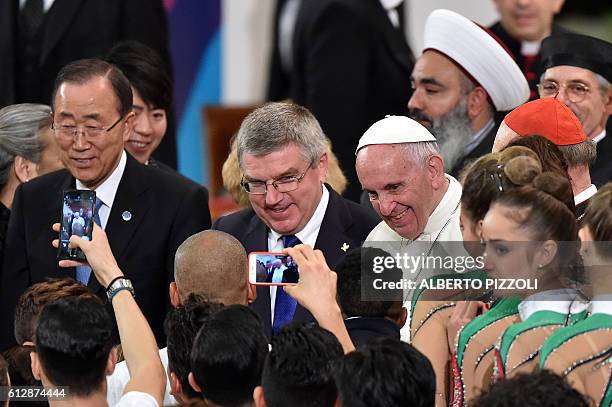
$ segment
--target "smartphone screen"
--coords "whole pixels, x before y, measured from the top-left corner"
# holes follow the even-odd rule
[[[266,252],[254,252],[249,255],[249,280],[251,284],[258,285],[294,285],[298,283],[299,279],[299,274],[298,267],[291,256],[282,253]]]
[[[93,228],[95,203],[96,198],[95,191],[83,190],[70,190],[64,191],[62,200],[61,223],[59,236],[58,259],[71,259],[86,260],[84,253],[79,248],[69,248],[69,240],[72,235],[77,235],[84,239],[91,240]]]

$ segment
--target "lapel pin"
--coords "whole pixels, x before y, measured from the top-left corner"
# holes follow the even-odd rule
[[[348,250],[350,246],[346,243],[343,243],[341,247],[341,250],[345,252],[347,252],[347,250]]]
[[[128,220],[129,222],[132,218],[132,216],[131,212],[127,211],[124,211],[122,214],[122,219],[127,222]]]

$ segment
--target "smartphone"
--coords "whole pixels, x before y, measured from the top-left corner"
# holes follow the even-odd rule
[[[96,197],[95,191],[85,190],[68,190],[63,192],[59,238],[59,243],[57,259],[87,260],[84,254],[79,248],[69,248],[69,240],[72,235],[77,235],[84,239],[91,240],[92,238]]]
[[[297,284],[299,280],[299,272],[298,267],[291,256],[283,253],[267,252],[253,252],[249,254],[249,283],[256,285],[266,285],[270,286],[293,285]]]

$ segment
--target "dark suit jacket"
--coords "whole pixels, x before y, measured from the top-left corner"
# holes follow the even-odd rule
[[[293,41],[293,69],[289,78],[290,90],[287,96],[277,90],[286,85],[275,83],[288,80],[280,72],[278,53],[273,56],[269,88],[272,101],[288,97],[311,110],[332,142],[334,151],[349,182],[345,197],[358,201],[360,192],[360,186],[354,167],[355,158],[354,153],[359,139],[370,125],[389,114],[404,115],[408,113],[406,105],[411,95],[410,77],[414,63],[414,58],[401,29],[394,28],[379,0],[303,0],[296,20]]]
[[[168,42],[166,14],[161,0],[55,0],[53,5],[45,14],[45,18],[42,48],[39,61],[40,95],[34,100],[17,100],[15,87],[17,74],[24,68],[16,65],[18,26],[19,0],[0,0],[0,107],[16,103],[27,102],[51,104],[51,93],[55,78],[60,69],[69,62],[82,58],[103,57],[118,41],[131,39],[139,41],[159,52],[165,62],[170,73],[172,72]],[[176,151],[173,118],[169,116],[169,128],[155,155],[172,166],[176,166]]]
[[[542,62],[539,53],[530,71],[526,71],[525,57],[521,53],[522,43],[511,36],[502,26],[500,22],[497,22],[489,28],[506,47],[511,53],[513,58],[521,70],[525,75],[531,91],[530,100],[534,100],[538,98],[537,87],[541,75],[544,71]],[[566,33],[570,32],[569,31],[553,23],[551,35],[556,35]]]
[[[612,119],[609,117],[606,127],[606,137],[597,144],[597,158],[594,164],[590,166],[591,182],[599,188],[608,182],[612,181]]]
[[[319,232],[315,245],[315,249],[320,249],[323,253],[330,268],[334,269],[347,253],[341,249],[345,242],[349,246],[349,250],[360,246],[374,226],[381,221],[374,217],[359,205],[343,198],[327,186],[330,194],[329,201]],[[213,228],[229,233],[238,239],[243,245],[248,253],[253,252],[268,252],[267,242],[269,229],[260,219],[251,208],[249,208],[220,218],[214,223]],[[257,287],[257,298],[253,306],[262,318],[267,334],[271,335],[271,325],[270,292],[268,287]],[[294,318],[301,321],[313,319],[311,315],[298,304]]]
[[[355,347],[360,348],[367,344],[371,340],[383,337],[390,337],[400,340],[400,329],[396,324],[389,320],[384,318],[365,317],[349,318],[344,321],[349,335]]]
[[[117,192],[105,230],[115,257],[124,274],[132,280],[136,293],[136,300],[159,340],[163,339],[162,324],[169,305],[168,284],[173,281],[174,255],[179,245],[189,236],[211,226],[207,189],[184,178],[142,165],[128,155],[127,164]],[[55,250],[50,243],[58,235],[51,230],[51,225],[61,219],[62,190],[75,188],[75,180],[67,170],[61,170],[32,180],[20,186],[15,195],[9,227],[5,258],[0,280],[0,349],[13,345],[13,314],[18,298],[26,288],[49,277],[75,277],[75,268],[63,269],[58,267]],[[95,292],[104,297],[105,288],[100,286],[92,273],[88,285]],[[125,211],[129,211],[132,217],[129,221],[123,220]]]

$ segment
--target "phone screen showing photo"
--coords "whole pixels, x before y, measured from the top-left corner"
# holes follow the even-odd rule
[[[251,255],[252,268],[254,266],[255,284],[267,284],[274,285],[297,284],[299,280],[299,274],[298,267],[291,256],[283,254],[256,253]]]
[[[93,228],[95,204],[95,191],[83,190],[71,190],[64,192],[62,200],[61,226],[59,236],[58,259],[73,259],[86,260],[83,253],[79,248],[69,248],[69,239],[73,234],[87,240],[91,240],[92,236]]]

